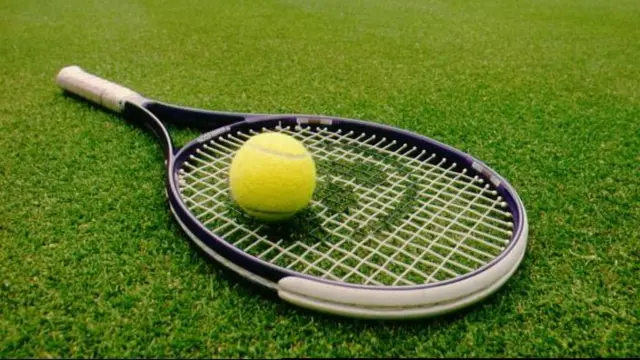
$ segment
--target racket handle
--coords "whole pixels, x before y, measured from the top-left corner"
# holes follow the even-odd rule
[[[122,86],[96,76],[86,72],[78,66],[68,66],[61,69],[57,75],[56,80],[57,84],[62,88],[70,92],[95,103],[103,106],[114,111],[119,112],[123,109],[125,100],[140,100],[144,99],[141,95],[128,88]]]

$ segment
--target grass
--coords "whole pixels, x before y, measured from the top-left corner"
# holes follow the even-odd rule
[[[640,4],[634,0],[550,1],[339,1],[335,0],[199,1],[66,1],[4,0],[0,12],[0,177],[0,358],[53,357],[388,357],[580,356],[627,357],[640,354],[640,308],[638,304],[640,250],[640,66]],[[164,171],[160,151],[152,138],[109,114],[62,96],[53,79],[60,67],[73,63],[156,98],[190,106],[237,111],[318,113],[372,120],[417,131],[475,155],[504,175],[518,190],[530,215],[530,243],[522,267],[499,293],[474,308],[447,317],[407,322],[354,321],[308,312],[282,303],[207,261],[190,246],[169,213],[162,190]],[[177,138],[187,140],[194,134],[183,130]]]

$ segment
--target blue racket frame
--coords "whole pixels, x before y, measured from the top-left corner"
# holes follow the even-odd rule
[[[177,106],[149,100],[139,105],[127,102],[122,113],[125,117],[148,128],[158,139],[164,151],[168,173],[166,181],[168,198],[171,208],[183,227],[185,227],[205,245],[228,261],[250,272],[275,283],[288,276],[294,276],[320,282],[354,288],[363,288],[390,291],[424,289],[446,285],[465,280],[491,268],[516,247],[524,229],[524,207],[513,188],[503,177],[479,160],[459,150],[430,138],[401,129],[385,125],[353,119],[313,115],[271,115],[219,112]],[[365,132],[424,149],[441,157],[445,157],[458,164],[456,169],[460,171],[465,167],[470,176],[478,176],[494,184],[498,193],[506,202],[511,210],[515,227],[508,247],[497,257],[490,262],[474,271],[457,278],[432,284],[408,286],[384,286],[349,284],[302,274],[271,264],[244,252],[228,243],[201,224],[191,213],[182,200],[178,187],[178,172],[182,165],[203,143],[240,130],[259,130],[263,128],[274,128],[279,125],[284,126],[294,126],[299,124],[301,118],[307,126],[319,125],[328,129],[337,128],[347,131]],[[167,122],[184,126],[210,130],[179,149],[175,148],[171,137],[160,118]]]
[[[77,66],[67,66],[58,73],[57,82],[67,93],[120,114],[126,119],[150,131],[158,140],[164,155],[167,172],[165,189],[171,210],[176,220],[192,241],[210,257],[248,279],[275,290],[282,299],[299,306],[350,317],[385,319],[427,317],[454,311],[485,298],[502,286],[516,271],[525,254],[528,235],[528,223],[525,209],[514,188],[502,176],[478,159],[457,149],[427,137],[394,127],[361,120],[315,115],[273,115],[214,111],[178,106],[149,99],[130,89],[86,72]],[[303,274],[274,265],[242,251],[208,229],[194,217],[183,201],[178,187],[179,169],[202,144],[227,134],[280,126],[301,125],[366,133],[416,147],[457,164],[457,171],[467,170],[467,175],[477,176],[492,184],[497,193],[508,206],[514,226],[507,247],[488,263],[476,270],[449,280],[421,285],[394,286],[362,285],[335,281]],[[180,148],[176,148],[165,124],[166,123],[196,128],[202,131],[202,135]]]

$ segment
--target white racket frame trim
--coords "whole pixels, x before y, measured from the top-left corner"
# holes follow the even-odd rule
[[[528,235],[528,221],[524,213],[524,226],[521,239],[502,260],[479,274],[443,285],[435,284],[431,287],[416,289],[402,289],[398,287],[391,287],[387,290],[356,288],[348,285],[340,286],[293,276],[284,277],[276,283],[252,273],[234,264],[208,247],[181,222],[172,207],[174,217],[183,230],[193,241],[201,249],[224,266],[245,278],[276,291],[281,299],[298,306],[317,311],[348,317],[366,319],[405,319],[431,317],[448,313],[467,307],[484,299],[499,289],[516,271],[524,257]]]

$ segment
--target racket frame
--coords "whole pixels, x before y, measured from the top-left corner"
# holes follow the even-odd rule
[[[428,137],[390,126],[361,120],[317,115],[295,114],[261,114],[215,111],[178,106],[149,99],[130,89],[90,74],[75,65],[61,69],[57,77],[58,85],[68,92],[121,114],[125,118],[146,128],[158,139],[164,153],[167,172],[166,181],[166,192],[170,209],[178,224],[193,242],[210,257],[245,278],[277,292],[281,299],[301,307],[348,317],[379,319],[396,319],[435,316],[461,309],[486,298],[500,288],[516,271],[524,257],[528,236],[528,220],[524,206],[515,189],[494,170],[470,155]],[[273,128],[276,124],[288,126],[303,125],[320,125],[363,132],[393,139],[406,144],[427,148],[436,155],[447,158],[469,170],[468,176],[478,175],[491,182],[512,211],[514,224],[513,235],[506,249],[490,262],[474,271],[449,280],[429,284],[404,286],[359,285],[314,277],[277,266],[246,253],[230,244],[207,228],[191,213],[182,199],[178,184],[180,167],[204,143],[238,130]],[[175,147],[164,122],[208,130],[181,148]]]

